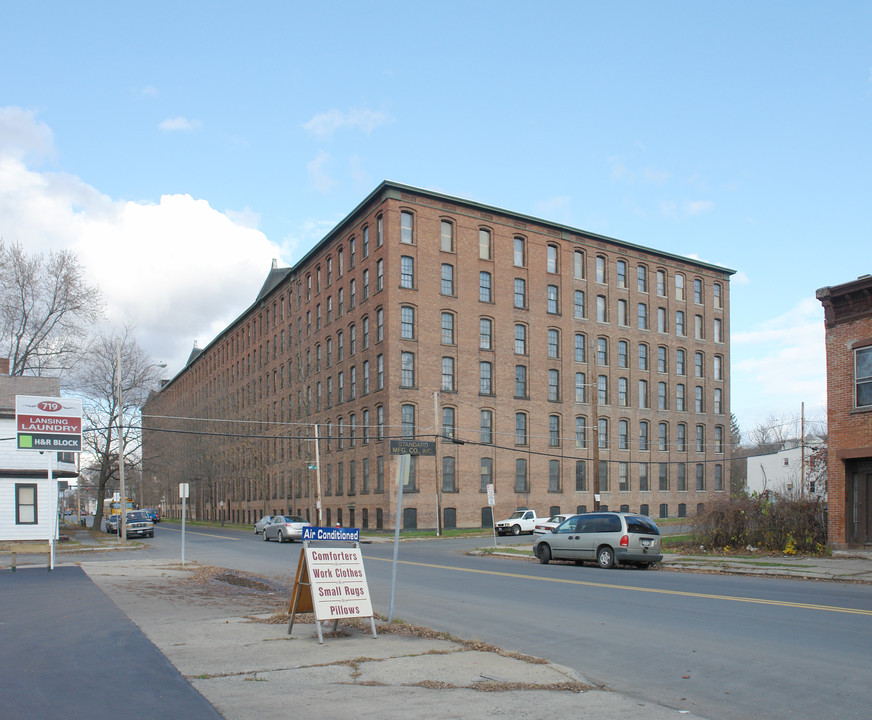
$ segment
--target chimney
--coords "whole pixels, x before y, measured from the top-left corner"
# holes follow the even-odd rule
[[[10,371],[10,362],[9,358],[0,358],[0,375],[9,375]]]

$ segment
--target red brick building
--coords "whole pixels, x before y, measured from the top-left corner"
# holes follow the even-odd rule
[[[486,486],[494,484],[498,517],[526,505],[542,513],[594,509],[597,480],[600,506],[644,512],[655,517],[694,515],[705,503],[729,493],[729,279],[731,270],[430,191],[385,181],[292,268],[273,268],[256,301],[205,348],[195,350],[186,366],[144,408],[144,475],[167,502],[175,502],[175,482],[192,482],[192,502],[202,515],[249,523],[264,513],[298,513],[317,520],[316,503],[320,494],[324,522],[371,528],[392,528],[396,502],[390,438],[438,439],[436,457],[417,458],[404,502],[403,527],[436,527],[438,514],[442,527],[476,527],[491,522]]]
[[[828,542],[836,548],[869,546],[872,542],[872,275],[865,275],[854,281],[818,290],[816,294],[825,311],[827,368],[828,444]]]

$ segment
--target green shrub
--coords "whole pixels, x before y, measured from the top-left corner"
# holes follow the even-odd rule
[[[762,494],[722,500],[707,506],[704,511],[693,520],[692,543],[709,548],[744,548],[751,547],[764,551],[809,554],[819,554],[826,545],[827,535],[823,507],[819,500],[782,496],[768,492]]]

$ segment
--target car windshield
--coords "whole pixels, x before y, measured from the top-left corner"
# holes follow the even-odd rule
[[[127,513],[127,520],[130,521],[132,520],[137,521],[145,521],[150,520],[149,516],[144,512],[141,511],[137,512]]]
[[[526,511],[517,511],[511,515],[509,519],[522,518],[525,512]]]

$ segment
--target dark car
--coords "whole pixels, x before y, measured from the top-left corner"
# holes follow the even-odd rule
[[[118,523],[120,516],[116,514],[110,515],[105,518],[105,524],[106,532],[112,534],[118,534]]]
[[[128,512],[126,516],[126,536],[128,539],[134,537],[154,537],[154,525],[148,513],[142,510]]]
[[[612,568],[618,563],[647,567],[662,560],[660,531],[654,522],[646,515],[618,512],[595,512],[575,515],[564,521],[549,533],[539,536],[533,547],[535,554],[544,565],[551,560],[595,561],[602,568]]]

